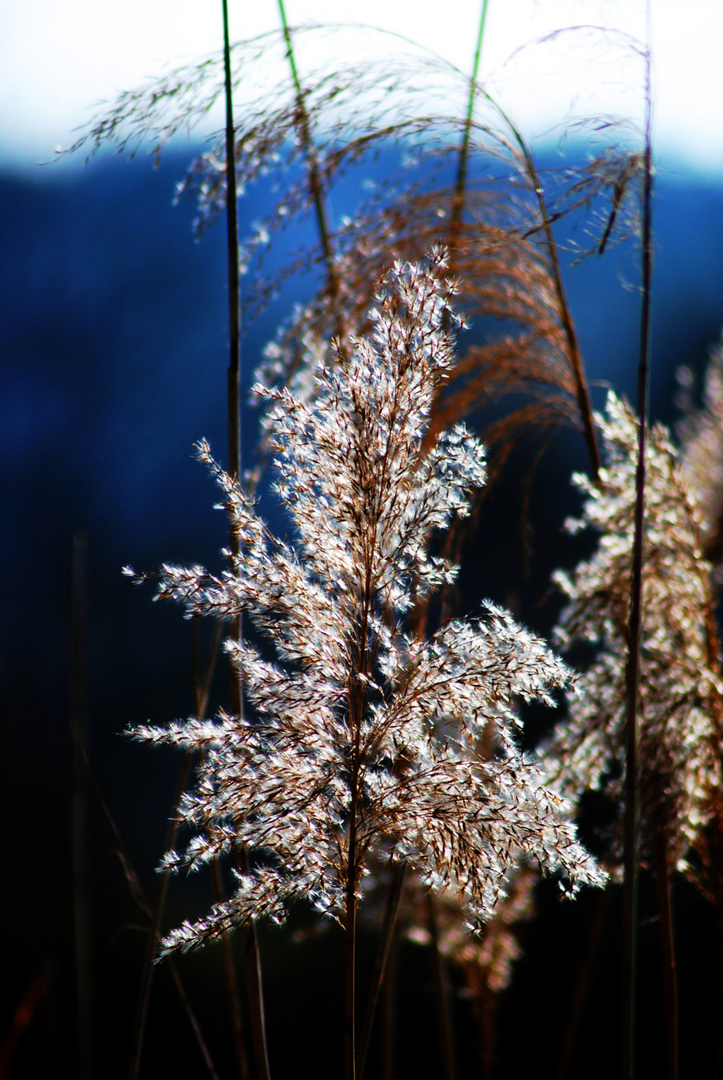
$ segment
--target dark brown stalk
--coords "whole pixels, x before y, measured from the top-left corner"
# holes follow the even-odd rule
[[[92,787],[114,839],[130,893],[152,926],[154,919],[154,914],[138,878],[127,848],[93,771],[84,746],[81,742],[77,742],[81,760],[86,770]],[[213,1080],[219,1080],[198,1022],[174,963],[170,958],[168,964],[182,1004],[198,1042],[204,1061]]]
[[[397,956],[398,951],[396,935],[392,939],[383,986],[382,1029],[382,1080],[394,1080],[395,1070],[395,1011]]]
[[[133,897],[152,925],[154,915],[137,876],[128,852],[115,821],[105,800],[97,780],[92,770],[84,748],[81,745],[81,756],[100,806],[115,840],[127,883]],[[183,1007],[187,1015],[212,1080],[219,1080],[217,1074],[193,1009],[173,960],[169,959],[168,964]]]
[[[222,0],[224,44],[224,80],[226,159],[226,198],[229,336],[228,399],[228,421],[229,475],[241,478],[241,424],[240,401],[241,340],[238,226],[237,197],[235,170],[235,145],[227,0]],[[231,549],[233,555],[238,555],[238,543],[232,532]]]
[[[225,103],[226,185],[229,327],[228,409],[229,472],[240,479],[242,474],[242,433],[240,400],[241,382],[241,336],[238,219],[235,167],[235,141],[227,0],[222,0],[224,44],[224,97]],[[255,929],[252,923],[246,930],[245,960],[253,1043],[256,1053],[256,1069],[261,1080],[268,1080],[269,1070],[265,1036],[264,1007],[260,974],[260,959]],[[234,714],[243,717],[243,699],[240,676],[232,663],[231,668],[231,707]],[[239,538],[232,528],[230,539],[232,560],[240,556]],[[243,629],[240,617],[231,623],[231,635],[238,641],[242,640]],[[233,1020],[237,1046],[240,1037],[237,1020]],[[233,967],[230,947],[226,964],[228,980],[229,966]],[[238,1001],[237,994],[232,993],[229,983],[232,1000]]]
[[[678,1031],[677,976],[669,859],[665,834],[659,829],[654,842],[654,864],[661,946],[661,972],[664,1001],[664,1007],[666,1042],[666,1080],[678,1080]]]
[[[370,1039],[380,992],[387,974],[406,869],[406,863],[396,863],[393,868],[391,883],[382,925],[365,1017],[360,1031],[356,1057],[358,1078],[362,1080],[364,1074]]]
[[[628,659],[626,673],[625,804],[624,811],[624,985],[623,989],[624,1013],[623,1080],[632,1080],[635,1074],[635,1027],[637,976],[639,801],[637,709],[638,705],[642,603],[643,544],[645,495],[645,456],[649,385],[652,259],[652,159],[651,136],[651,60],[649,44],[646,53],[645,88],[646,115],[642,212],[641,319],[637,401],[639,428],[631,583],[631,600],[628,639]],[[647,14],[649,27],[650,7],[648,3]]]
[[[137,1080],[140,1070],[145,1032],[155,967],[155,961],[161,934],[160,929],[168,888],[169,873],[165,871],[161,876],[154,910],[148,912],[151,923],[148,943],[139,992],[132,1038],[132,1050],[128,1074],[129,1080]],[[189,753],[184,760],[179,777],[173,805],[177,807],[181,796],[186,787],[191,767],[191,756]],[[178,829],[178,822],[175,814],[170,822],[165,845],[167,851],[173,848]]]
[[[481,88],[477,87],[482,96],[491,104],[507,127],[516,143],[525,164],[527,175],[536,196],[540,217],[540,229],[544,233],[550,269],[558,305],[558,312],[567,344],[567,354],[574,378],[579,416],[590,460],[594,481],[598,480],[601,465],[601,461],[588,387],[576,332],[565,291],[552,226],[553,219],[548,213],[541,182],[529,149],[521,133],[504,110]],[[471,113],[468,122],[471,128]]]
[[[428,913],[434,971],[435,997],[443,1065],[442,1074],[445,1080],[456,1080],[456,1074],[449,995],[449,987],[444,960],[440,948],[435,903],[432,894],[428,892],[427,899]]]
[[[240,1080],[248,1080],[249,1072],[246,1054],[246,1041],[244,1031],[240,997],[230,936],[225,930],[221,936],[221,941],[224,975],[228,998],[229,1014],[231,1022],[237,1068]],[[217,904],[225,899],[219,864],[215,860],[211,867],[211,871],[214,900]]]
[[[342,317],[338,304],[339,287],[331,241],[331,232],[329,226],[317,156],[311,133],[311,124],[297,67],[291,34],[286,15],[284,0],[277,0],[296,98],[297,122],[297,129],[306,158],[309,189],[312,198],[327,276],[327,289],[332,306],[335,310],[337,325],[337,334],[340,344],[344,338]]]
[[[720,790],[713,793],[710,857],[710,890],[716,917],[717,944],[719,975],[720,1026],[721,1036],[714,1075],[719,1080],[723,1080],[723,794]],[[714,603],[710,602],[706,613],[707,642],[707,653],[711,669],[715,670],[721,663],[720,643]],[[717,687],[711,689],[711,704],[714,717],[717,743],[720,747],[723,734],[723,697]]]
[[[480,19],[470,84],[464,128],[460,145],[452,215],[450,224],[448,244],[449,254],[449,272],[452,277],[455,273],[455,256],[459,240],[462,214],[464,205],[474,107],[478,74],[488,5],[488,0],[482,0]]]
[[[262,974],[256,926],[253,920],[244,925],[244,950],[249,1008],[251,1019],[251,1031],[256,1069],[259,1080],[269,1080],[270,1073],[266,1035]],[[247,849],[243,848],[239,858],[239,869],[248,875],[250,868]]]
[[[186,1012],[203,1057],[207,1069],[212,1080],[220,1080],[215,1069],[196,1017],[188,998],[177,968],[173,961],[169,959],[168,963],[173,981],[182,1004]]]
[[[719,988],[719,1023],[720,1037],[715,1068],[713,1074],[716,1080],[723,1080],[723,813],[720,803],[720,793],[719,793],[712,830],[711,851],[712,875],[712,891],[716,917],[717,945],[720,983]]]
[[[557,1073],[558,1080],[566,1080],[569,1075],[582,1017],[592,979],[593,971],[612,894],[612,890],[608,887],[598,897],[593,923],[588,935],[579,970],[573,999],[571,1005],[561,1048]]]
[[[345,1076],[346,1080],[356,1080],[356,940],[356,919],[357,909],[356,886],[356,820],[357,806],[356,791],[358,780],[354,775],[353,782],[349,835],[348,864],[346,891],[345,948]]]
[[[155,908],[152,914],[150,938],[142,976],[132,1042],[133,1047],[129,1072],[129,1080],[136,1080],[139,1073],[145,1029],[155,968],[155,960],[160,939],[160,931],[168,890],[169,874],[166,870],[161,876]],[[192,659],[196,715],[200,718],[205,714],[212,675],[220,644],[222,625],[218,623],[202,681],[198,671],[197,622],[194,618],[192,630]],[[193,755],[188,754],[184,760],[177,783],[173,806],[177,807],[188,782]],[[178,830],[178,820],[175,814],[170,823],[164,850],[173,850]],[[186,994],[180,983],[177,988],[183,1000]],[[197,1024],[193,1015],[188,1014],[195,1031]],[[201,1039],[201,1050],[206,1058],[205,1045]],[[215,1075],[211,1062],[211,1073]]]
[[[92,1042],[92,966],[90,932],[90,910],[87,826],[88,810],[88,777],[83,765],[81,749],[87,746],[88,726],[87,691],[88,568],[87,557],[87,534],[76,532],[72,541],[70,641],[70,717],[72,734],[71,763],[73,906],[76,1000],[76,1026],[78,1050],[78,1080],[89,1080],[93,1073]]]
[[[363,687],[357,675],[368,676],[368,639],[367,635],[372,604],[372,584],[371,571],[374,555],[374,541],[368,554],[364,582],[360,592],[359,625],[360,629],[356,665],[351,677],[352,687],[349,696],[349,732],[351,747],[349,774],[350,796],[347,871],[345,887],[345,1015],[344,1030],[345,1080],[357,1080],[356,1016],[356,951],[357,889],[361,857],[357,832],[360,808],[361,762],[361,735],[365,704]],[[382,470],[386,469],[386,462],[382,462]]]
[[[575,384],[577,405],[590,460],[593,478],[597,483],[601,467],[601,461],[588,387],[574,323],[567,301],[551,221],[547,211],[542,188],[536,168],[527,148],[523,144],[522,149],[539,205],[555,291],[557,298],[561,323],[567,344],[568,358],[572,368]]]
[[[474,963],[467,966],[467,985],[472,997],[477,1035],[478,1061],[482,1080],[493,1080],[496,1045],[496,1018],[498,1002],[498,994],[488,984],[484,970]]]

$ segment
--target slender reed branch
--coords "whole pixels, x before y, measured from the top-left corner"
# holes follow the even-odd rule
[[[448,243],[451,276],[455,274],[455,257],[461,225],[461,219],[465,195],[476,88],[488,5],[488,0],[482,0],[480,19],[470,82],[466,116],[460,147],[455,185],[455,191]]]
[[[224,975],[226,985],[236,1061],[239,1080],[249,1080],[249,1071],[246,1053],[246,1044],[239,991],[230,936],[225,930],[221,935],[221,941]],[[211,872],[214,901],[219,904],[225,897],[219,864],[214,861]]]
[[[74,730],[73,732],[82,762],[87,772],[91,785],[113,836],[131,894],[152,926],[154,919],[154,914],[135,871],[126,845],[103,794],[88,757],[85,747]],[[198,1022],[174,962],[170,958],[169,963],[174,983],[183,1007],[186,1012],[206,1065],[212,1080],[219,1080]]]
[[[394,1080],[395,1070],[395,1015],[397,955],[398,951],[396,935],[392,935],[383,986],[382,1031],[382,1069],[381,1080]]]
[[[538,201],[561,322],[567,345],[568,358],[572,368],[575,385],[576,399],[594,480],[598,483],[600,471],[602,465],[587,382],[574,323],[569,307],[562,279],[557,250],[557,246],[552,229],[552,223],[546,207],[542,186],[534,162],[525,144],[521,146]]]
[[[186,992],[175,963],[169,963],[172,978],[182,1004],[187,1014],[200,1049],[207,1069],[212,1080],[220,1080],[211,1058],[194,1011],[187,996]]]
[[[583,953],[577,977],[575,989],[563,1038],[557,1068],[557,1080],[566,1080],[570,1074],[573,1057],[582,1018],[603,933],[605,922],[610,906],[612,890],[608,888],[598,896],[592,926],[588,932],[586,946]]]
[[[443,1063],[442,1074],[445,1080],[456,1080],[456,1073],[449,999],[449,987],[442,954],[440,948],[435,903],[431,893],[427,897],[428,912],[434,968],[435,993]]]
[[[154,910],[152,914],[150,938],[145,960],[133,1032],[131,1061],[129,1069],[129,1080],[137,1080],[140,1068],[145,1029],[155,968],[155,960],[160,939],[161,925],[168,891],[169,871],[164,871],[161,876]],[[202,718],[206,711],[210,685],[221,639],[222,623],[218,622],[202,681],[199,676],[198,665],[198,643],[197,618],[192,623],[192,660],[196,717]],[[192,761],[192,754],[188,753],[184,759],[177,783],[173,806],[177,807],[188,782]],[[178,815],[173,814],[166,839],[166,851],[175,846],[178,829]],[[200,1044],[202,1053],[210,1064],[202,1038]],[[183,1000],[186,996],[181,984],[177,987]],[[197,1024],[193,1015],[189,1014],[192,1026],[196,1030]],[[211,1062],[210,1071],[215,1075]]]
[[[258,1080],[269,1080],[270,1074],[266,1033],[261,962],[255,923],[253,919],[244,924],[244,951],[249,1008],[251,1020],[251,1036]],[[243,848],[239,857],[239,869],[245,874],[249,874],[250,868],[247,849]]]
[[[393,874],[384,915],[366,1012],[359,1036],[356,1058],[357,1062],[357,1073],[359,1080],[363,1077],[379,995],[387,973],[407,863],[396,863],[393,869]]]
[[[88,724],[87,693],[88,567],[87,553],[88,542],[86,533],[76,532],[72,538],[71,575],[70,665],[71,729],[73,736],[71,751],[71,764],[73,907],[76,1001],[76,1024],[78,1051],[78,1080],[87,1080],[93,1073],[92,1032],[92,963],[90,933],[90,907],[87,827],[88,809],[88,778],[83,766],[81,748],[87,744]]]
[[[235,142],[228,14],[228,0],[222,0],[224,44],[224,80],[227,199],[226,203],[228,270],[229,334],[228,413],[229,474],[240,479],[242,472],[242,432],[240,398],[241,382],[241,336],[238,221],[235,169]],[[269,1072],[265,1035],[264,1010],[258,943],[254,927],[250,925],[246,930],[245,958],[253,1041],[258,1075],[264,1080],[268,1080]],[[243,714],[243,698],[240,675],[232,661],[231,666],[231,710],[241,718]],[[241,643],[243,632],[242,621],[240,616],[231,623],[231,637]],[[230,538],[231,557],[238,557],[240,551],[238,535],[232,527]],[[226,960],[227,980],[233,966],[230,945]],[[241,1039],[238,1023],[233,1020],[238,1053]]]
[[[661,973],[664,1001],[665,1032],[666,1040],[666,1080],[678,1080],[678,1031],[677,976],[669,859],[665,834],[660,829],[655,838],[654,863],[660,933],[661,937]]]
[[[147,1018],[155,969],[155,960],[161,933],[161,923],[168,891],[169,871],[164,871],[161,876],[153,912],[148,913],[151,920],[150,932],[139,992],[132,1038],[132,1050],[128,1073],[129,1080],[137,1080],[140,1070]],[[173,804],[176,808],[188,782],[193,755],[187,753],[181,768],[177,784]],[[178,828],[178,817],[174,814],[170,822],[164,850],[168,850],[174,846]]]
[[[228,407],[229,474],[241,478],[241,424],[240,401],[241,339],[241,326],[239,296],[239,258],[237,198],[235,168],[235,145],[227,0],[222,0],[224,44],[224,88],[225,110],[226,166],[226,201],[228,284],[229,334]],[[232,534],[231,541],[233,552],[237,543]]]
[[[346,893],[345,948],[345,1080],[356,1080],[357,1075],[356,1064],[356,923],[357,908],[356,885],[356,798],[352,800],[349,834],[348,866]]]
[[[473,100],[474,92],[479,93],[495,111],[508,129],[524,161],[526,170],[537,200],[540,217],[540,225],[545,237],[560,319],[567,344],[568,358],[572,368],[580,420],[590,460],[594,481],[598,481],[601,461],[588,387],[576,332],[563,283],[552,225],[553,219],[548,212],[540,179],[529,148],[521,133],[505,110],[481,87],[475,83],[470,89],[470,99],[464,133],[471,132]],[[478,36],[478,51],[480,51],[486,16],[486,0],[484,0]],[[458,167],[457,185],[463,192],[466,179],[466,154],[463,171]],[[479,61],[479,54],[475,54],[475,71]],[[460,154],[460,168],[463,159]]]
[[[331,232],[328,221],[318,160],[311,133],[311,124],[297,67],[292,37],[286,14],[284,0],[277,0],[292,78],[296,97],[297,129],[306,156],[308,184],[313,203],[327,276],[327,287],[330,300],[336,310],[337,332],[340,342],[344,339],[342,318],[338,305],[339,286],[334,259],[331,240]]]
[[[645,500],[645,455],[649,388],[652,256],[652,230],[651,57],[649,44],[650,4],[647,4],[648,44],[645,61],[645,133],[642,220],[641,266],[642,292],[637,410],[639,423],[634,534],[632,561],[630,615],[628,627],[628,659],[626,673],[626,718],[624,839],[624,1007],[623,1079],[631,1080],[635,1073],[635,1021],[637,978],[637,933],[638,911],[639,814],[638,742],[637,715],[639,683],[642,600],[643,544]]]
[[[90,782],[115,841],[128,886],[134,899],[151,924],[153,924],[154,914],[136,874],[127,848],[93,771],[83,743],[78,742],[80,756],[87,771]],[[199,1047],[212,1080],[219,1080],[198,1022],[174,962],[170,959],[169,964],[175,986],[197,1040]]]

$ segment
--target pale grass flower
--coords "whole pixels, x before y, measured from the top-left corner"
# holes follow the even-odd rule
[[[427,640],[411,635],[407,619],[416,603],[453,579],[457,569],[429,552],[429,539],[467,511],[485,477],[484,448],[461,424],[437,437],[427,453],[422,449],[434,396],[452,368],[455,323],[441,253],[435,252],[425,267],[396,265],[382,286],[369,316],[371,330],[332,365],[317,364],[313,401],[285,389],[255,389],[267,403],[269,442],[275,455],[276,489],[294,524],[289,543],[270,533],[246,492],[216,464],[205,441],[197,449],[219,484],[240,548],[221,574],[169,565],[161,567],[157,597],[180,601],[188,615],[230,620],[242,613],[254,636],[226,642],[243,680],[249,714],[135,729],[136,738],[198,752],[196,785],[183,796],[178,817],[193,835],[184,850],[168,852],[163,867],[190,870],[243,850],[249,862],[233,867],[234,891],[205,916],[170,933],[164,951],[193,947],[237,924],[263,915],[283,921],[290,905],[301,899],[348,924],[363,889],[371,856],[408,864],[426,888],[456,894],[473,927],[492,917],[504,893],[509,872],[523,859],[559,876],[563,889],[572,893],[583,883],[602,884],[604,876],[576,839],[568,803],[544,784],[540,767],[517,749],[520,700],[555,704],[555,692],[571,679],[563,662],[501,609],[487,603],[480,619],[447,621]],[[495,751],[482,757],[475,749],[482,737]]]
[[[658,424],[651,429],[646,456],[645,517],[638,723],[642,855],[648,859],[655,838],[664,837],[670,866],[687,871],[691,852],[705,848],[705,830],[721,784],[720,750],[721,686],[711,587],[712,568],[701,555],[701,518],[695,501],[689,495],[684,470],[666,429]],[[557,627],[556,641],[564,650],[581,641],[595,646],[598,654],[569,695],[569,719],[557,729],[545,757],[548,772],[571,798],[577,798],[587,789],[601,789],[621,804],[625,756],[627,618],[629,608],[637,449],[637,419],[628,405],[610,393],[605,417],[597,417],[607,456],[599,487],[581,474],[573,479],[585,497],[581,518],[567,522],[569,532],[592,527],[599,535],[592,558],[580,563],[572,575],[558,573],[555,578],[569,599]],[[611,859],[619,864],[621,837],[617,835]]]

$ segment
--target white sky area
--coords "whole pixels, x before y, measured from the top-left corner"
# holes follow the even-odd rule
[[[29,165],[52,158],[55,146],[69,146],[77,129],[88,123],[99,101],[111,102],[120,91],[135,88],[146,80],[221,48],[221,0],[0,0],[0,164]],[[608,27],[645,39],[645,0],[489,0],[480,74],[527,136],[538,134],[563,120],[572,103],[576,111],[642,117],[643,65],[638,56],[618,46],[619,38],[597,39],[593,51],[572,48],[579,35],[562,35],[553,46],[526,48],[506,64],[507,58],[525,44],[561,28],[585,23]],[[657,156],[674,168],[723,174],[723,0],[652,0],[654,139]],[[286,0],[287,16],[292,25],[313,22],[361,22],[404,34],[468,72],[472,66],[481,0],[325,0]],[[232,41],[279,27],[277,0],[229,0]],[[358,46],[347,32],[336,42],[333,34],[325,38],[325,48],[369,53],[375,49],[372,35],[361,35]],[[320,59],[298,53],[301,70]],[[288,79],[288,71],[280,66],[278,79]],[[221,126],[220,115],[207,131]]]

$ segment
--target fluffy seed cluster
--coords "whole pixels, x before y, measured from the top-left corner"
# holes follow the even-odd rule
[[[313,401],[283,390],[256,389],[269,405],[268,426],[276,458],[277,492],[288,508],[295,532],[289,544],[270,534],[245,491],[216,464],[203,441],[197,455],[212,469],[241,549],[218,577],[199,567],[163,566],[157,596],[181,602],[188,614],[231,620],[242,612],[263,645],[263,653],[251,641],[226,643],[241,675],[249,710],[245,718],[221,714],[211,722],[194,718],[162,728],[142,727],[134,733],[145,742],[170,744],[198,754],[197,781],[181,802],[180,816],[193,835],[184,851],[167,853],[164,867],[192,869],[243,849],[233,894],[204,917],[169,934],[165,950],[196,946],[234,924],[262,915],[281,920],[294,900],[309,900],[321,911],[343,919],[351,897],[362,896],[370,855],[407,863],[427,888],[458,892],[473,924],[493,914],[509,871],[524,858],[559,876],[567,891],[605,878],[577,841],[567,802],[544,785],[540,768],[517,750],[518,701],[554,703],[553,692],[570,680],[566,667],[548,648],[492,604],[477,621],[450,620],[426,641],[410,633],[408,615],[419,600],[454,577],[455,569],[428,553],[429,537],[468,511],[471,496],[486,480],[483,447],[461,424],[437,439],[429,452],[422,451],[431,403],[453,362],[454,327],[441,253],[434,253],[425,267],[397,265],[383,283],[370,316],[372,331],[329,367],[317,366]],[[482,756],[475,749],[482,736],[495,753]]]
[[[688,493],[678,456],[663,426],[651,429],[646,456],[646,493],[639,721],[641,832],[644,853],[649,853],[653,837],[665,836],[670,864],[686,870],[686,857],[703,843],[703,830],[720,785],[720,689],[719,660],[711,597],[711,568],[702,555],[698,509]],[[624,761],[626,630],[629,610],[638,422],[630,407],[610,393],[605,417],[597,417],[608,460],[598,487],[582,474],[573,479],[586,497],[581,518],[567,523],[570,532],[592,526],[600,535],[592,559],[581,563],[571,576],[558,572],[557,581],[569,598],[557,630],[557,641],[564,650],[579,641],[598,646],[597,659],[579,679],[569,699],[570,720],[557,731],[547,759],[551,772],[573,798],[587,789],[604,789],[620,802]]]

